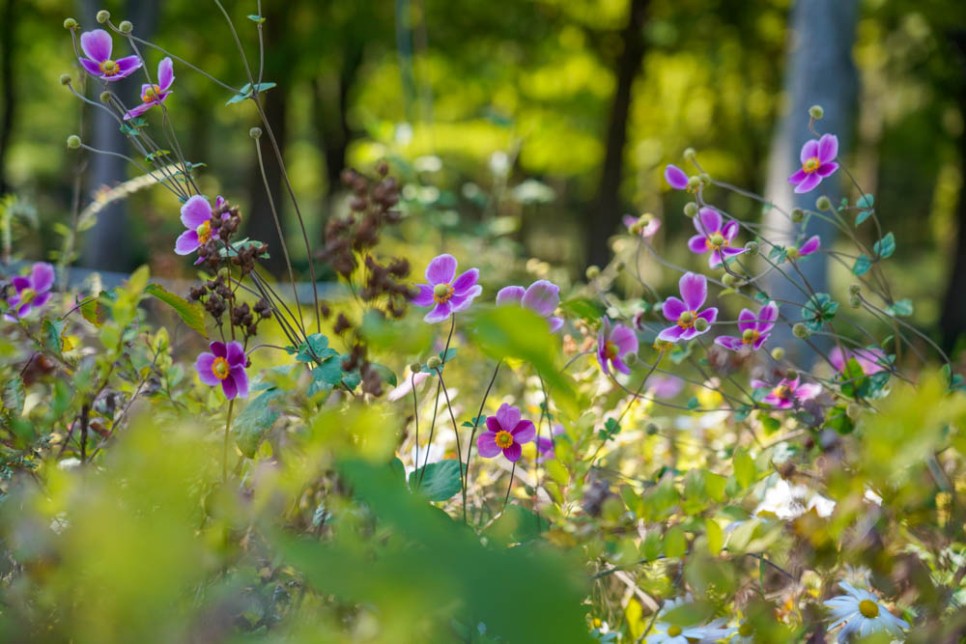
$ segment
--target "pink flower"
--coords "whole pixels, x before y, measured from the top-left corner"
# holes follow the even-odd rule
[[[475,298],[482,293],[482,287],[477,284],[479,269],[473,268],[456,277],[457,261],[452,255],[444,254],[438,256],[431,261],[425,273],[428,284],[421,284],[416,287],[420,290],[411,301],[418,306],[431,306],[435,307],[423,319],[429,323],[436,323],[448,319],[453,313],[467,309]]]
[[[838,152],[838,141],[835,135],[826,134],[817,140],[813,139],[808,141],[803,145],[800,156],[802,167],[788,178],[790,184],[794,186],[794,192],[800,194],[809,192],[819,185],[823,179],[831,175],[839,168],[839,164],[834,161]]]
[[[685,172],[675,165],[669,164],[665,169],[664,176],[669,185],[676,190],[686,190],[688,187],[688,176]]]
[[[562,327],[564,322],[562,318],[553,315],[560,301],[558,286],[546,280],[537,280],[525,289],[520,286],[509,286],[502,289],[496,295],[496,305],[509,304],[518,304],[533,311],[547,319],[551,332],[556,332]]]
[[[819,251],[821,247],[821,241],[819,235],[814,235],[806,241],[799,247],[788,247],[786,250],[786,254],[789,260],[795,260],[815,253]]]
[[[752,387],[770,389],[769,393],[761,401],[779,409],[788,409],[799,406],[803,402],[816,398],[821,392],[821,386],[817,384],[799,384],[799,377],[792,379],[783,379],[776,385],[771,385],[761,380],[751,380]]]
[[[522,451],[521,445],[533,441],[536,432],[534,424],[528,420],[522,420],[520,410],[516,407],[503,403],[495,415],[486,418],[487,431],[481,434],[477,440],[477,445],[480,455],[487,458],[492,458],[502,453],[510,462],[516,462],[520,458]]]
[[[187,230],[178,237],[176,241],[175,252],[180,255],[187,255],[196,251],[210,240],[213,233],[211,223],[213,212],[211,205],[205,197],[198,195],[191,197],[181,208],[181,220]],[[225,201],[219,196],[216,200],[216,209],[221,210]],[[196,264],[204,260],[199,258]],[[227,217],[227,213],[221,216]]]
[[[87,58],[80,58],[79,61],[88,73],[105,81],[113,82],[128,76],[141,67],[143,61],[137,56],[129,56],[116,61],[111,58],[113,44],[111,36],[104,30],[99,29],[83,33],[80,38],[80,45]]]
[[[628,375],[631,371],[622,358],[628,354],[636,354],[639,349],[639,341],[634,331],[624,325],[618,324],[612,328],[608,319],[604,317],[598,337],[597,359],[605,374],[610,374],[609,369],[611,365],[615,370]]]
[[[170,94],[174,78],[172,61],[170,57],[165,57],[158,66],[158,84],[143,84],[141,91],[142,104],[131,109],[122,117],[126,120],[139,116],[154,106],[162,104]]]
[[[654,236],[661,227],[661,220],[650,214],[644,214],[637,218],[630,215],[624,215],[622,219],[625,226],[632,235],[638,235],[643,238],[649,238]]]
[[[698,215],[694,220],[694,226],[699,234],[691,237],[688,243],[689,249],[698,255],[710,251],[709,266],[715,268],[721,265],[722,261],[745,252],[745,248],[735,248],[730,246],[740,230],[737,221],[733,220],[724,223],[721,214],[715,209],[708,207],[700,208]]]
[[[741,337],[727,336],[720,336],[715,339],[715,343],[730,350],[735,351],[747,347],[758,350],[768,338],[777,318],[778,308],[774,302],[770,302],[762,308],[757,317],[750,309],[743,309],[739,315],[738,329],[742,332]]]
[[[843,351],[840,347],[836,346],[830,351],[829,360],[838,372],[844,372],[849,359],[854,358],[857,362],[865,375],[871,375],[887,370],[888,361],[884,352],[877,348],[873,348],[849,350]]]
[[[555,442],[553,437],[564,433],[564,427],[560,424],[553,424],[551,431],[551,436],[538,436],[536,440],[537,452],[537,462],[541,463],[555,458]]]
[[[55,277],[54,268],[50,263],[38,262],[33,265],[29,276],[16,276],[12,278],[11,283],[15,291],[9,298],[7,302],[11,313],[4,316],[7,320],[13,321],[17,318],[22,318],[29,314],[32,310],[41,308],[49,301]]]
[[[686,341],[708,331],[717,318],[718,308],[710,308],[700,311],[707,298],[707,279],[702,275],[688,272],[679,281],[680,294],[684,300],[671,296],[664,303],[662,308],[664,316],[670,321],[675,322],[675,326],[669,327],[661,331],[657,339],[670,342]],[[700,331],[697,326],[705,326],[697,320],[702,320],[708,325]]]
[[[232,341],[227,344],[215,341],[209,344],[210,352],[202,352],[197,358],[195,367],[200,380],[206,385],[215,386],[220,384],[227,399],[247,398],[249,389],[248,380],[246,372],[247,358],[242,344],[237,341]]]

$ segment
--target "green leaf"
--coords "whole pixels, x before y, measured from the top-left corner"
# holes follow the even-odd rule
[[[83,301],[80,306],[80,310],[82,315],[85,320],[96,327],[103,325],[107,318],[107,309],[100,300],[100,297],[93,297]]]
[[[61,355],[63,348],[62,333],[66,323],[62,320],[54,321],[44,319],[42,325],[42,342],[45,349],[56,355]]]
[[[18,416],[22,413],[26,398],[23,380],[19,377],[12,377],[5,385],[3,391],[2,401],[4,409],[12,411]]]
[[[742,488],[747,488],[756,480],[757,472],[755,464],[748,452],[742,449],[735,450],[733,458],[733,464],[735,479]]]
[[[891,257],[894,253],[896,249],[896,242],[892,232],[886,234],[883,238],[876,242],[873,247],[873,251],[876,256],[883,259]]]
[[[257,24],[261,24],[265,22],[266,19],[264,17],[257,14],[250,14],[246,17]]]
[[[873,194],[865,194],[857,199],[856,203],[856,207],[866,209],[874,207],[875,202],[875,198]]]
[[[446,501],[462,490],[460,462],[454,459],[448,459],[426,465],[412,472],[409,477],[410,488],[421,493],[431,501],[436,502]]]
[[[313,362],[320,364],[333,356],[337,355],[336,351],[328,346],[329,340],[324,334],[316,333],[308,336],[305,341],[300,344],[296,352],[296,360],[300,362]],[[290,354],[293,350],[289,348]]]
[[[839,307],[838,303],[832,299],[830,295],[826,293],[815,293],[808,301],[802,309],[802,318],[807,328],[814,332],[820,331],[825,323],[830,321],[834,318]]]
[[[232,434],[239,449],[247,458],[253,458],[266,435],[280,415],[281,411],[279,407],[283,391],[274,389],[266,391],[252,400],[248,404],[235,420],[232,427]]]
[[[705,520],[705,529],[709,552],[713,555],[718,555],[723,547],[725,539],[723,530],[719,524],[712,517]]]
[[[201,335],[207,337],[203,307],[198,303],[189,302],[184,298],[168,291],[159,284],[152,283],[145,286],[145,293],[169,305],[187,326]]]
[[[309,396],[313,396],[322,391],[326,391],[330,390],[341,383],[344,377],[341,359],[336,356],[330,358],[311,370],[312,380],[307,391]]]
[[[861,254],[856,260],[851,270],[854,275],[861,276],[867,273],[872,268],[872,260],[864,254]]]
[[[664,539],[664,553],[667,558],[675,558],[683,556],[687,551],[687,542],[684,529],[679,524],[671,527],[665,532]]]
[[[907,317],[912,315],[914,311],[914,307],[910,299],[901,299],[885,309],[886,313],[895,317]]]
[[[571,316],[594,322],[598,321],[605,312],[605,308],[596,300],[589,298],[572,298],[561,303],[561,309],[565,312],[571,314]]]

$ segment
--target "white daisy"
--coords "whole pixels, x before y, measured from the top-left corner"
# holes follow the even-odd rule
[[[829,517],[835,508],[835,502],[815,492],[803,485],[793,485],[776,476],[770,478],[772,483],[766,490],[763,499],[755,510],[755,514],[773,515],[780,519],[787,520],[794,519],[814,508],[819,517]]]
[[[734,630],[724,626],[724,620],[720,619],[703,626],[682,626],[661,621],[660,616],[690,602],[690,597],[667,601],[660,609],[658,618],[653,625],[646,639],[647,644],[692,644],[696,643],[710,644],[728,637]]]
[[[901,640],[904,630],[909,628],[909,623],[893,615],[868,591],[857,589],[847,582],[840,582],[839,586],[848,593],[823,602],[831,611],[834,621],[829,627],[829,632],[840,625],[844,625],[837,638],[838,643],[848,642],[853,634],[864,637],[876,632],[885,631]]]

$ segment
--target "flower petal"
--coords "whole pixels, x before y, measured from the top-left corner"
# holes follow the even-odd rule
[[[449,303],[453,312],[461,311],[467,309],[472,303],[472,301],[482,293],[482,287],[479,285],[475,285],[467,291],[463,293],[454,295],[450,300]]]
[[[159,63],[158,70],[158,87],[163,91],[169,90],[174,80],[173,67],[172,59],[170,57],[166,57]]]
[[[111,57],[113,44],[111,36],[105,30],[97,29],[92,31],[86,32],[81,34],[80,41],[81,49],[88,58],[99,63],[110,59]]]
[[[555,333],[563,327],[564,321],[561,317],[551,316],[548,320],[551,333]]]
[[[681,314],[689,310],[682,300],[672,296],[667,298],[664,302],[662,307],[662,311],[665,317],[670,321],[677,322]]]
[[[748,309],[742,309],[738,317],[738,329],[744,331],[750,329],[756,329],[758,318],[755,313]]]
[[[426,284],[417,284],[418,293],[412,297],[411,302],[418,306],[430,306],[434,304],[434,292],[432,287]]]
[[[522,299],[523,306],[531,309],[542,316],[547,317],[553,313],[559,304],[560,300],[559,293],[559,287],[547,280],[538,280],[528,287],[525,294]]]
[[[816,170],[816,174],[821,177],[825,178],[831,175],[839,168],[839,164],[835,162],[829,162],[823,164]]]
[[[503,428],[499,420],[496,415],[490,415],[485,420],[485,424],[489,431],[496,433],[503,430]]]
[[[11,283],[14,287],[18,293],[28,288],[32,288],[31,278],[24,276],[19,275],[11,278]]]
[[[452,312],[452,305],[448,302],[437,304],[431,311],[424,316],[424,321],[431,323],[437,323],[445,320],[449,318]]]
[[[800,183],[806,179],[809,175],[804,170],[800,169],[789,176],[788,181],[791,185],[796,185]]]
[[[219,341],[214,341],[209,344],[209,348],[212,354],[213,354],[217,357],[227,358],[227,346],[223,343]]]
[[[676,342],[680,340],[684,330],[682,327],[676,325],[663,329],[657,337],[658,340],[669,342]]]
[[[188,230],[179,235],[176,241],[175,252],[179,255],[187,255],[192,253],[198,249],[200,245],[198,235],[195,230]]]
[[[687,310],[696,311],[703,305],[707,297],[707,281],[704,275],[689,272],[680,278],[679,283],[679,287],[682,298]]]
[[[821,394],[822,389],[821,385],[813,383],[801,384],[794,392],[796,398],[801,401],[811,400]]]
[[[134,107],[126,112],[123,117],[124,120],[129,120],[136,117],[140,116],[145,113],[153,107],[154,107],[155,103],[151,102],[152,103],[143,103]]]
[[[237,341],[230,341],[226,347],[226,359],[230,366],[245,365],[247,361],[243,345]]]
[[[38,262],[33,265],[31,272],[31,280],[34,290],[40,293],[49,291],[53,284],[55,277],[54,267],[50,264],[45,262]]]
[[[800,160],[803,164],[810,159],[818,156],[819,145],[817,140],[812,139],[806,142],[801,149]]]
[[[739,225],[737,221],[733,220],[729,220],[722,228],[722,234],[725,239],[730,242],[736,237],[739,231]]]
[[[37,296],[32,300],[31,305],[34,308],[41,308],[49,301],[51,297],[51,293],[48,291]]]
[[[224,393],[227,399],[230,400],[234,399],[238,394],[238,388],[236,383],[230,375],[229,377],[221,381],[221,385]]]
[[[799,249],[799,256],[806,256],[817,252],[821,247],[821,240],[819,235],[814,235],[805,242]]]
[[[793,189],[796,194],[803,194],[809,192],[819,185],[822,179],[823,178],[816,173],[814,173],[809,175],[799,184]]]
[[[698,254],[704,254],[708,249],[707,239],[702,233],[689,238],[688,243],[688,247],[691,252]]]
[[[639,346],[639,342],[637,337],[633,330],[623,325],[616,325],[610,336],[610,341],[614,343],[619,349],[618,355],[622,356],[628,353],[637,353]]]
[[[204,223],[210,220],[212,214],[212,210],[210,204],[206,198],[199,195],[194,195],[181,207],[181,215],[180,219],[185,227],[192,230],[196,229]]]
[[[126,77],[133,73],[142,66],[142,60],[137,56],[127,56],[116,61],[119,70],[118,73],[113,76],[105,78],[106,80],[115,81]]]
[[[846,361],[846,355],[840,347],[837,346],[832,348],[828,356],[828,360],[836,370],[840,372],[844,370]]]
[[[611,362],[615,370],[621,373],[626,374],[630,374],[631,372],[630,368],[623,361],[620,357],[614,357]]]
[[[495,301],[497,305],[510,304],[520,304],[526,291],[522,286],[506,286],[497,293]]]
[[[509,461],[514,462],[518,461],[522,454],[522,448],[518,443],[514,443],[503,450],[503,454]]]
[[[78,60],[87,72],[92,75],[97,77],[102,78],[103,74],[98,63],[94,61],[90,60],[86,58],[79,58]]]
[[[664,176],[669,185],[676,190],[683,190],[687,188],[688,184],[688,175],[675,165],[669,164],[665,169]]]
[[[496,432],[489,431],[481,434],[477,440],[477,446],[479,454],[486,458],[491,458],[500,454],[502,450],[495,442]]]
[[[249,393],[249,381],[244,366],[236,366],[231,369],[229,379],[232,379],[237,389],[237,398],[247,398]]]
[[[521,414],[519,409],[504,402],[496,413],[496,418],[499,423],[502,430],[507,431],[511,431],[521,420]]]
[[[833,160],[837,157],[839,146],[837,136],[830,134],[825,134],[820,139],[818,143],[818,158],[823,164]]]
[[[698,313],[697,317],[706,320],[710,325],[715,323],[718,313],[718,309],[714,307],[710,307],[699,313]]]
[[[430,285],[445,284],[451,283],[455,277],[457,265],[457,260],[451,254],[442,254],[433,259],[427,267],[425,274]]]
[[[466,271],[453,281],[452,285],[455,294],[463,294],[474,287],[477,283],[479,275],[479,269],[473,268]]]
[[[699,210],[698,219],[700,222],[701,227],[698,232],[702,230],[708,235],[716,232],[720,232],[722,228],[722,217],[718,211],[709,207],[704,207]]]
[[[731,336],[719,336],[714,339],[715,344],[716,344],[730,350],[735,351],[740,350],[743,346],[741,339]]]
[[[211,353],[206,352],[199,355],[196,360],[195,367],[201,382],[210,386],[217,386],[221,381],[213,374],[212,367],[216,356]]]
[[[525,444],[533,441],[536,434],[536,430],[532,421],[528,420],[520,420],[510,432],[514,438],[514,442],[520,444]]]

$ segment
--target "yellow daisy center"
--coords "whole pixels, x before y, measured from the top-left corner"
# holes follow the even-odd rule
[[[120,67],[115,61],[111,60],[105,60],[99,64],[100,69],[105,76],[112,76],[117,75],[120,71]]]
[[[805,173],[809,174],[813,173],[817,171],[821,164],[821,163],[818,157],[812,157],[805,160],[802,165],[802,168]]]
[[[858,607],[860,614],[867,619],[873,619],[879,616],[879,607],[877,603],[868,599],[864,599],[859,602]]]
[[[667,630],[667,635],[672,637],[676,637],[682,634],[682,630],[681,626],[676,625],[671,625]]]
[[[142,93],[141,98],[143,103],[150,103],[154,101],[160,96],[161,90],[158,85],[152,85],[145,89]]]
[[[494,441],[498,447],[502,449],[506,449],[513,445],[514,441],[512,434],[504,430],[500,430],[496,435]]]
[[[211,236],[211,228],[210,221],[206,221],[196,228],[199,241],[199,245],[202,246],[206,244],[210,240]]]
[[[449,284],[437,284],[434,288],[434,301],[438,304],[446,303],[451,299],[455,291],[453,287]]]
[[[212,364],[211,369],[212,373],[220,380],[224,380],[227,379],[230,373],[230,367],[226,359],[222,357],[216,357]]]
[[[677,323],[678,326],[684,329],[688,329],[693,327],[697,318],[697,314],[696,311],[684,311],[679,317]]]

